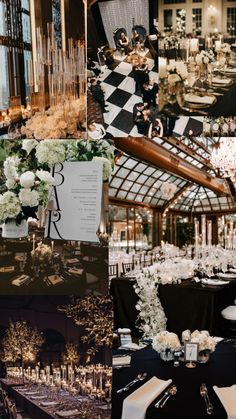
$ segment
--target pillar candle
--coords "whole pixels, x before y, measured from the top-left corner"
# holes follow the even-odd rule
[[[201,218],[201,226],[202,242],[202,246],[205,246],[206,244],[206,215],[202,215]]]
[[[167,74],[167,59],[165,58],[159,57],[159,77],[161,78],[165,78]]]
[[[199,48],[199,42],[197,38],[192,38],[194,39],[190,39],[190,52],[197,52]]]

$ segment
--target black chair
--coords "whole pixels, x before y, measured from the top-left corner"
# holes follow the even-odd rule
[[[133,269],[134,271],[134,266],[133,262],[129,262],[127,263],[122,263],[123,275],[124,275],[132,271]]]
[[[121,52],[119,53],[123,54],[125,52],[125,48],[120,45],[119,41],[121,37],[121,34],[124,33],[126,37],[127,35],[127,31],[123,28],[120,28],[116,29],[113,33],[113,38],[116,46],[116,50]]]
[[[111,264],[113,265],[109,265],[109,278],[118,277],[118,264]]]
[[[140,38],[140,43],[142,48],[144,48],[145,40],[146,40],[147,32],[144,26],[142,25],[136,25],[132,28],[132,32],[137,32]]]

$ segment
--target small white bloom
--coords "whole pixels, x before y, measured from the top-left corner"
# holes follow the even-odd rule
[[[20,185],[24,188],[30,188],[34,185],[35,177],[34,173],[30,171],[27,171],[21,175],[20,178]]]
[[[30,139],[25,139],[27,140],[23,140],[22,145],[22,149],[26,151],[27,153],[28,156],[34,148],[38,145],[38,142],[36,140]]]
[[[53,185],[55,184],[55,180],[48,171],[41,170],[37,170],[36,173],[36,175],[40,180],[45,182],[49,184],[49,185]]]
[[[9,179],[11,178],[7,179],[6,184],[7,188],[10,189],[14,189],[14,188],[16,185],[16,183],[14,179]]]

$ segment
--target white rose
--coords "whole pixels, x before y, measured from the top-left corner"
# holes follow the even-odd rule
[[[29,189],[21,189],[20,193],[19,194],[19,199],[23,206],[35,207],[38,206],[39,202],[38,203],[39,196],[38,192],[34,190],[32,191]]]
[[[206,64],[210,63],[209,62],[209,58],[208,57],[204,57],[203,62]]]
[[[29,139],[25,139],[27,140],[23,140],[22,145],[22,149],[26,151],[27,153],[27,155],[29,155],[33,149],[37,146],[38,142],[35,140]]]
[[[36,173],[36,175],[40,180],[45,182],[49,184],[49,185],[53,185],[55,184],[55,180],[48,171],[41,170],[37,170]]]
[[[27,189],[33,186],[34,185],[35,177],[34,173],[29,171],[27,171],[21,175],[20,178],[20,184],[23,188],[27,188]]]
[[[13,189],[16,185],[16,183],[14,179],[7,179],[6,184],[7,188],[9,189]]]

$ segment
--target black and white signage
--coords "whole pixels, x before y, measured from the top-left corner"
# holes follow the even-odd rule
[[[53,168],[52,173],[56,183],[51,194],[45,232],[45,237],[55,239],[74,240],[78,241],[97,242],[99,241],[96,233],[99,227],[101,216],[102,186],[103,182],[103,162],[66,162],[62,164],[58,164]]]

